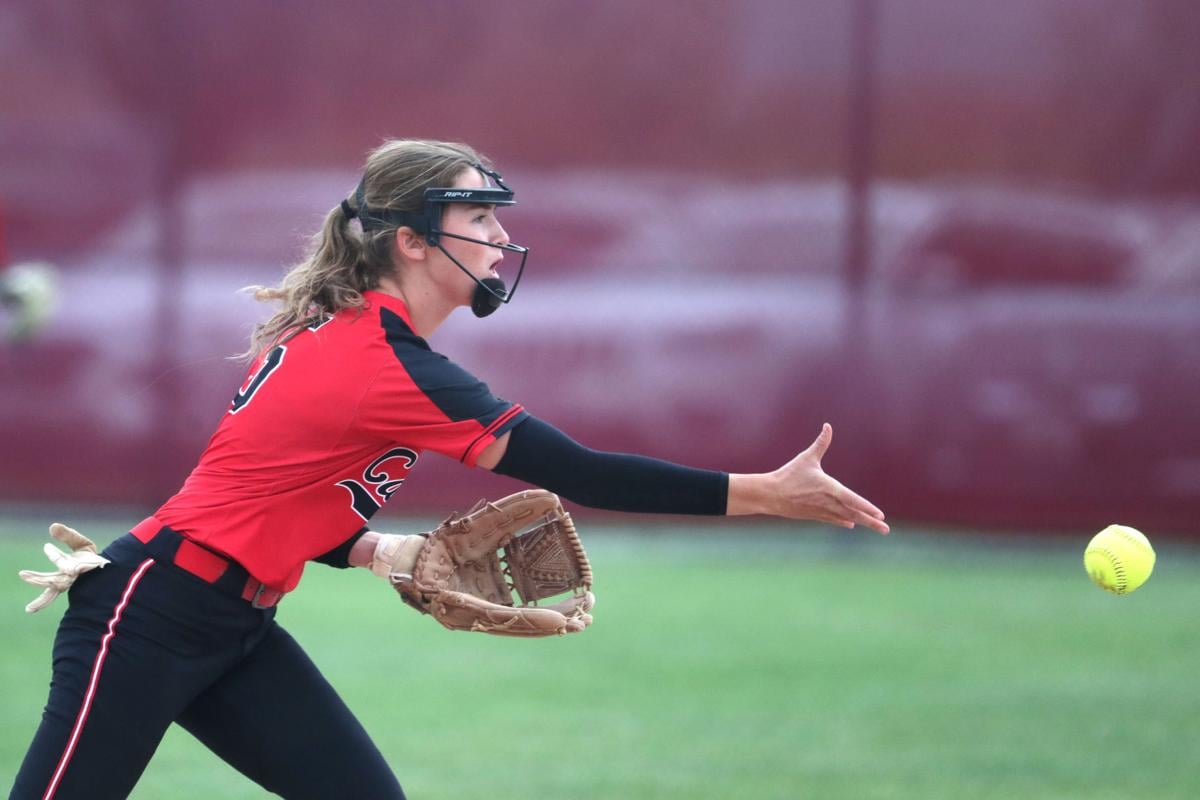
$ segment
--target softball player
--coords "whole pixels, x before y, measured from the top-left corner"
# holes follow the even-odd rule
[[[53,550],[57,572],[25,577],[47,589],[30,607],[41,608],[70,585],[69,605],[54,642],[51,696],[12,790],[12,798],[120,798],[130,793],[169,725],[176,721],[231,765],[268,790],[290,798],[396,798],[404,795],[390,767],[346,705],[276,618],[276,606],[299,582],[306,562],[370,567],[388,536],[363,527],[428,451],[509,475],[589,506],[623,511],[713,515],[762,513],[888,531],[881,511],[822,472],[819,461],[832,436],[827,425],[810,448],[771,474],[743,475],[692,469],[646,457],[593,451],[490,391],[486,385],[430,348],[425,339],[460,305],[484,317],[514,297],[528,251],[510,242],[495,209],[515,202],[513,193],[477,152],[461,144],[402,140],[389,142],[370,154],[358,189],[330,211],[309,255],[275,289],[258,288],[259,299],[279,302],[282,309],[256,331],[251,348],[252,366],[197,465],[177,495],[97,556],[82,536],[58,525],[53,532],[72,552]],[[518,260],[511,289],[499,276],[501,261]]]

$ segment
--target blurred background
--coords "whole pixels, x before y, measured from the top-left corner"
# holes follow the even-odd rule
[[[806,2],[791,0],[562,3],[364,0],[347,4],[8,0],[0,11],[0,188],[7,262],[52,261],[61,276],[56,309],[38,334],[0,345],[0,495],[11,501],[155,507],[182,483],[243,376],[232,359],[266,310],[236,290],[278,280],[328,210],[353,189],[364,154],[388,136],[467,140],[491,156],[520,199],[503,219],[513,239],[533,250],[519,300],[483,323],[461,313],[435,335],[432,345],[587,444],[737,471],[772,469],[809,443],[825,420],[837,431],[827,468],[899,519],[1022,528],[1094,528],[1111,520],[1195,536],[1200,512],[1200,10],[1189,0]],[[392,505],[416,513],[443,511],[500,481],[429,459]]]

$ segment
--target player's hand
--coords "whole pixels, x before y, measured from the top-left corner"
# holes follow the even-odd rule
[[[368,532],[363,538],[373,535],[375,542],[370,560],[365,566],[374,574],[394,585],[398,579],[405,578],[411,581],[414,568],[418,557],[427,540],[427,535],[408,535]]]
[[[32,585],[43,588],[42,593],[25,607],[26,612],[35,613],[53,602],[59,594],[66,592],[80,575],[111,562],[98,554],[94,543],[84,535],[65,525],[53,523],[49,530],[51,537],[65,544],[71,549],[65,553],[49,542],[44,545],[44,552],[57,569],[52,572],[38,572],[22,569],[18,574],[21,579]]]
[[[731,475],[728,514],[764,513],[792,519],[821,521],[847,528],[861,525],[886,535],[890,530],[880,509],[824,472],[820,463],[832,440],[832,427],[826,423],[815,441],[805,450],[779,469],[764,475]]]

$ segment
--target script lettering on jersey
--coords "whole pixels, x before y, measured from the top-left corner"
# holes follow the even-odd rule
[[[287,350],[286,346],[279,345],[268,352],[259,368],[238,391],[232,401],[229,413],[236,414],[247,405],[269,377],[282,363]]]
[[[364,469],[361,481],[353,479],[341,480],[337,485],[347,489],[351,496],[351,507],[365,521],[369,520],[404,482],[406,475],[417,462],[418,454],[407,447],[396,447],[389,450],[374,460]]]

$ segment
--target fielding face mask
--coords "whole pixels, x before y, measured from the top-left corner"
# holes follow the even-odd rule
[[[365,203],[364,184],[360,181],[355,194],[357,209],[352,209],[352,216],[358,216],[365,232],[389,225],[406,226],[425,236],[426,243],[436,247],[475,282],[471,305],[473,313],[478,317],[488,316],[502,305],[511,302],[522,277],[529,249],[515,244],[498,244],[446,232],[441,228],[444,206],[451,203],[503,206],[515,205],[515,194],[503,181],[498,173],[479,164],[473,164],[474,168],[484,176],[487,186],[473,189],[431,188],[425,190],[423,208],[421,212],[369,208]],[[495,248],[520,255],[521,261],[511,289],[499,278],[478,278],[447,251],[441,242],[443,236]]]

